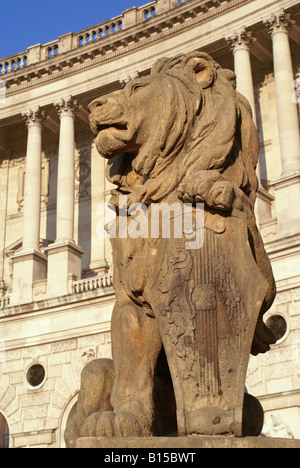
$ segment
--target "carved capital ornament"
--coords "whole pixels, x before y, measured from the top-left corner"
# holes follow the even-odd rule
[[[46,112],[43,110],[38,106],[38,107],[34,109],[30,109],[22,114],[22,116],[25,120],[27,127],[34,126],[42,126],[42,125],[45,120],[46,116]]]
[[[74,117],[79,108],[78,103],[78,101],[71,96],[66,97],[68,98],[62,98],[58,101],[54,103],[54,107],[56,108],[58,113],[60,117],[67,115]]]
[[[288,33],[291,29],[295,23],[295,21],[291,19],[291,15],[286,13],[285,13],[284,9],[281,9],[280,11],[276,13],[272,13],[272,15],[264,20],[264,23],[267,28],[270,35],[273,35],[280,32]]]
[[[256,40],[253,36],[253,34],[251,31],[247,31],[246,27],[243,27],[242,29],[225,38],[226,42],[229,44],[230,48],[233,53],[238,50],[241,49],[245,49],[250,50],[250,48]]]

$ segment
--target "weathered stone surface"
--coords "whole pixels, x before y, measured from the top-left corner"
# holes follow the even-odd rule
[[[77,441],[77,448],[94,448],[117,449],[125,448],[166,449],[180,448],[185,449],[220,448],[258,448],[262,449],[269,448],[300,448],[300,440],[282,439],[259,437],[249,437],[241,438],[213,436],[209,437],[205,436],[192,436],[190,437],[175,437],[170,438],[166,437],[138,438],[82,438]]]
[[[131,80],[123,90],[95,100],[90,104],[91,124],[99,154],[108,159],[107,178],[118,187],[112,191],[111,203],[116,212],[116,221],[108,227],[113,247],[114,285],[117,299],[112,318],[112,341],[114,380],[110,401],[113,409],[89,415],[81,428],[81,436],[148,437],[154,435],[164,436],[174,432],[174,426],[179,435],[259,435],[262,426],[261,409],[248,398],[244,400],[245,378],[250,354],[264,353],[275,340],[261,319],[274,301],[275,285],[271,267],[256,225],[254,206],[258,185],[255,171],[259,149],[257,134],[248,101],[235,90],[235,73],[222,69],[208,54],[197,52],[155,62],[150,76]],[[174,396],[158,412],[157,407],[166,384],[175,397],[176,418],[175,425]],[[247,420],[250,404],[257,412],[257,425]],[[161,429],[167,412],[169,424]],[[160,223],[159,210],[163,215]]]
[[[114,371],[112,361],[108,359],[100,359],[92,361],[86,365],[81,374],[81,390],[74,413],[70,414],[65,433],[65,437],[69,448],[74,448],[76,441],[80,435],[84,436],[88,436],[96,431],[96,423],[101,413],[112,409],[109,400],[112,388],[113,376]]]

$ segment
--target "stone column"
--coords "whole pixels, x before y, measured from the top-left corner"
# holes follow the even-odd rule
[[[234,65],[237,82],[237,91],[239,92],[247,98],[251,106],[253,113],[253,119],[256,125],[256,117],[255,98],[252,74],[250,51],[251,46],[255,40],[252,35],[252,32],[248,32],[244,26],[241,30],[226,38],[226,40],[229,44],[234,56]]]
[[[42,126],[44,118],[44,112],[38,108],[22,114],[27,123],[28,133],[26,159],[25,188],[24,195],[23,236],[22,250],[12,257],[13,265],[13,291],[11,297],[11,304],[21,304],[33,301],[33,282],[46,278],[46,258],[41,252],[39,247],[40,235],[41,193],[41,180]]]
[[[289,14],[285,14],[284,9],[278,13],[273,15],[264,21],[272,38],[275,82],[276,88],[276,97],[278,116],[278,124],[280,141],[283,176],[290,175],[300,170],[300,146],[299,127],[297,106],[292,98],[294,77],[289,40],[289,31],[294,23],[291,19]]]
[[[250,51],[251,47],[256,40],[253,36],[252,32],[246,30],[246,26],[239,31],[234,33],[226,39],[234,55],[234,65],[237,82],[237,91],[247,98],[251,106],[253,115],[253,121],[257,127],[257,122],[254,87],[253,80]],[[266,191],[261,184],[260,167],[260,163],[258,160],[257,171],[256,170],[259,183],[255,212],[258,219],[261,222],[271,217],[271,205],[273,198]]]
[[[56,243],[65,240],[74,242],[74,214],[75,192],[75,127],[74,129],[75,114],[77,110],[77,102],[70,97],[67,99],[63,99],[55,105],[60,116],[60,130],[59,145],[57,195],[57,228]]]
[[[28,134],[26,160],[26,170],[24,196],[23,240],[23,250],[32,249],[39,250],[40,230],[41,191],[41,170],[42,134],[42,123],[45,115],[38,109],[23,114],[28,128]]]
[[[278,235],[283,236],[297,234],[300,232],[300,214],[299,210],[300,200],[300,142],[298,116],[297,106],[293,98],[293,88],[294,78],[292,61],[289,40],[289,31],[294,23],[289,14],[286,14],[283,9],[276,14],[272,14],[270,18],[266,19],[264,22],[272,38],[273,50],[274,74],[275,78],[279,136],[282,166],[282,173],[280,179],[270,182],[275,190],[278,227]]]
[[[81,279],[81,257],[84,251],[75,244],[74,237],[74,216],[75,194],[75,115],[78,108],[77,103],[71,96],[54,104],[58,111],[60,118],[60,131],[59,144],[58,167],[57,198],[57,211],[56,242],[47,248],[48,256],[48,277],[47,292],[48,296],[56,296],[68,294],[72,292],[72,279]]]
[[[3,152],[0,159],[0,168],[1,172],[0,181],[0,217],[1,221],[0,226],[0,253],[1,251],[0,260],[0,298],[6,295],[7,289],[4,280],[4,274],[5,256],[4,251],[6,247],[6,231],[7,227],[5,222],[7,215],[8,188],[9,184],[9,170],[11,155],[11,150],[7,150],[3,149]],[[0,150],[1,148],[1,128],[0,130]]]
[[[110,246],[106,246],[110,239],[106,238],[103,231],[100,233],[99,224],[104,228],[104,226],[107,222],[108,215],[114,213],[107,207],[106,200],[106,193],[110,193],[108,186],[109,182],[107,182],[105,175],[105,169],[106,163],[104,158],[99,158],[99,154],[95,146],[93,142],[91,149],[91,185],[92,189],[91,206],[91,226],[92,230],[91,243],[91,260],[90,267],[93,272],[101,276],[109,272],[109,265],[106,259],[107,250],[110,252]]]

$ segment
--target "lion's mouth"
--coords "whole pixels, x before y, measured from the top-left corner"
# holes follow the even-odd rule
[[[99,123],[91,119],[90,126],[91,124],[91,129],[95,136],[97,136],[102,132],[106,130],[107,131],[116,130],[120,132],[127,132],[128,130],[128,123],[124,121],[107,123]]]

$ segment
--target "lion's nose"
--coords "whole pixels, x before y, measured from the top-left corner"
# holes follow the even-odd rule
[[[122,105],[121,104],[122,99],[121,98],[124,93],[123,90],[120,90],[104,96],[101,96],[97,98],[89,104],[88,108],[91,113],[97,109],[99,110],[103,107],[106,107],[106,112],[109,108],[114,107]]]

